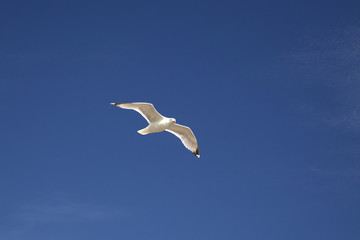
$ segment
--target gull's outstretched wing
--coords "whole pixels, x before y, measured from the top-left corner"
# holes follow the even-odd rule
[[[197,141],[191,129],[188,127],[182,125],[176,124],[174,124],[169,128],[165,130],[173,134],[179,138],[180,138],[185,147],[190,150],[193,154],[199,158],[200,156],[199,148],[197,142]]]
[[[149,123],[158,121],[164,118],[161,114],[159,114],[151,103],[145,103],[139,102],[137,103],[111,103],[112,105],[117,106],[121,108],[127,109],[131,109],[136,111],[140,113],[147,121]]]

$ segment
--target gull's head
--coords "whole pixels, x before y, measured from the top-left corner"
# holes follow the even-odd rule
[[[171,117],[171,121],[174,123],[176,123],[176,119],[172,118]]]

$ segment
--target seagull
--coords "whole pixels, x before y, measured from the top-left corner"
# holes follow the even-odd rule
[[[176,119],[172,118],[168,118],[161,115],[157,111],[151,103],[138,102],[136,103],[112,103],[110,104],[124,109],[131,109],[136,111],[142,115],[146,119],[149,124],[147,127],[138,131],[139,134],[146,135],[150,133],[155,133],[160,132],[167,131],[173,134],[179,138],[182,142],[185,147],[190,150],[193,154],[199,158],[200,156],[199,148],[195,137],[192,131],[189,127],[178,124],[176,124]]]

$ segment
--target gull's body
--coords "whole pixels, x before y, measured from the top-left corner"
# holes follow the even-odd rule
[[[164,131],[168,131],[176,136],[181,140],[185,147],[189,149],[195,156],[200,157],[200,154],[196,138],[190,128],[174,123],[177,121],[173,118],[169,118],[165,117],[158,113],[152,104],[148,103],[111,103],[112,105],[117,106],[121,108],[134,110],[138,112],[148,121],[149,125],[145,128],[138,131],[139,134],[145,135],[151,133],[155,133]]]
[[[150,122],[148,126],[145,128],[138,131],[139,134],[145,135],[151,133],[161,132],[171,127],[174,123],[172,119],[164,117],[164,118],[158,121],[154,122]]]

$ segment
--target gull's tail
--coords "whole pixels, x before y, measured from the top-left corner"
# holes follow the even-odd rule
[[[148,127],[145,128],[137,131],[137,132],[142,135],[146,135],[149,134]]]

